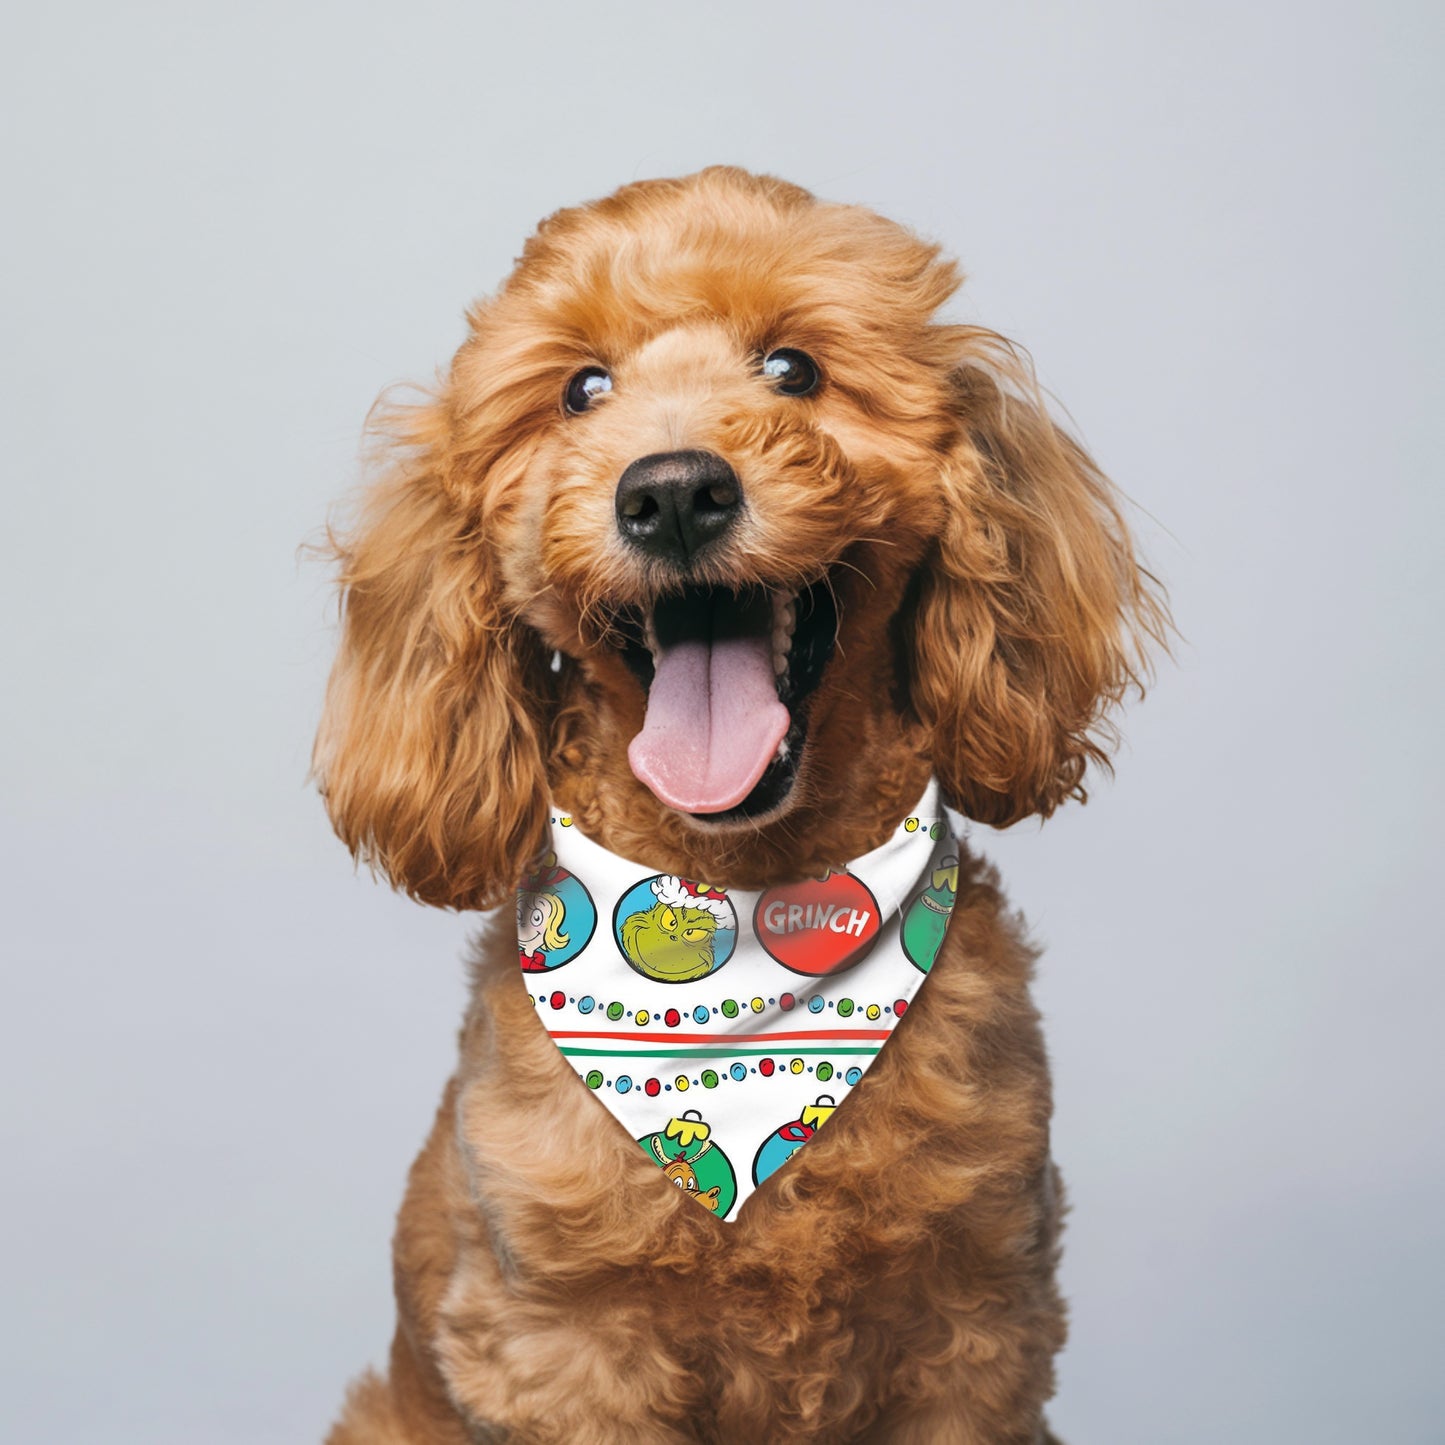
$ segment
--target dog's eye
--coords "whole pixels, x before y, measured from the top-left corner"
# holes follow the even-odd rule
[[[564,399],[566,410],[573,415],[587,411],[596,398],[612,389],[612,378],[607,371],[599,367],[587,367],[572,377],[567,386]]]
[[[815,362],[806,354],[796,349],[782,348],[769,353],[763,363],[763,373],[775,383],[778,390],[789,396],[804,396],[816,389],[820,380],[819,370]]]

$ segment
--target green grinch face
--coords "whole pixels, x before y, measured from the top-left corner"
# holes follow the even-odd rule
[[[631,963],[646,976],[665,982],[685,982],[706,976],[712,969],[714,960],[713,943],[717,925],[715,917],[709,911],[659,902],[646,911],[632,914],[622,924],[621,935],[624,952]]]

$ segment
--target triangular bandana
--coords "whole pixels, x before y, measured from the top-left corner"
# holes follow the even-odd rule
[[[554,809],[551,850],[517,891],[520,965],[545,1027],[593,1096],[608,1109],[664,1173],[720,1219],[734,1218],[744,1199],[821,1128],[880,1052],[930,970],[949,922],[957,886],[958,846],[934,782],[890,841],[822,878],[749,893],[650,871],[604,850]]]

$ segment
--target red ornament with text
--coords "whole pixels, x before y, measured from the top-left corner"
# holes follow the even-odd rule
[[[881,923],[878,905],[870,890],[857,877],[845,871],[831,871],[822,878],[775,887],[761,894],[754,916],[754,932],[767,953],[786,968],[805,976],[822,977],[846,971],[865,959],[878,939]]]

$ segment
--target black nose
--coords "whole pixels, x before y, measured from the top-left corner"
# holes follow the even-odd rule
[[[615,505],[618,530],[632,545],[660,559],[685,566],[703,548],[727,532],[742,511],[742,491],[734,470],[720,457],[704,450],[692,450],[648,455],[633,462],[624,471],[616,491]]]

